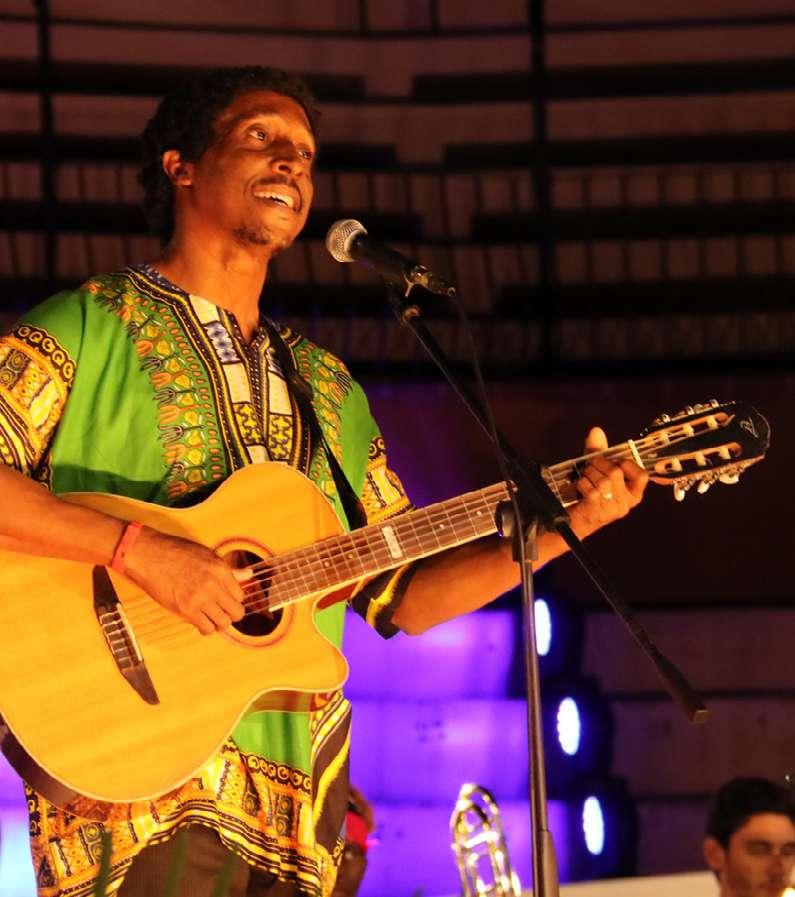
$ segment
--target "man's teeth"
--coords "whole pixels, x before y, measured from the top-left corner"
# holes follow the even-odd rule
[[[265,198],[277,201],[288,206],[290,209],[294,209],[294,200],[292,196],[287,195],[271,191],[258,191],[254,194],[259,198]]]

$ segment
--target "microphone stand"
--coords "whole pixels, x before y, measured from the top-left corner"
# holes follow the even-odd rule
[[[533,851],[533,897],[559,897],[559,882],[554,843],[549,829],[541,713],[540,678],[536,645],[532,563],[537,557],[537,537],[540,530],[556,531],[561,535],[577,560],[658,671],[667,690],[692,723],[704,723],[708,716],[707,708],[681,672],[657,647],[612,586],[570,526],[568,514],[545,480],[541,465],[534,460],[524,459],[514,450],[494,424],[484,397],[482,402],[455,376],[443,351],[422,321],[422,308],[408,299],[413,283],[383,276],[389,304],[400,323],[411,331],[495,446],[501,471],[506,481],[514,485],[509,502],[501,503],[496,512],[497,529],[501,536],[512,540],[513,558],[520,564],[523,618],[523,642],[527,695],[527,717],[530,766],[529,789]]]

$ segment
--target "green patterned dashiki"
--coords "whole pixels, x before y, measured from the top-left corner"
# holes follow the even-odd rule
[[[14,330],[0,340],[0,454],[3,462],[44,483],[55,492],[102,491],[167,505],[189,504],[202,499],[237,468],[266,460],[285,462],[309,476],[345,520],[324,451],[314,446],[281,371],[264,326],[247,346],[233,316],[205,299],[185,293],[148,266],[90,279],[79,290],[58,294],[26,314]],[[225,844],[252,864],[292,881],[312,896],[330,893],[342,844],[340,833],[346,810],[350,710],[339,693],[319,710],[308,714],[253,713],[243,719],[222,749],[195,778],[162,798],[133,805],[115,805],[100,825],[63,812],[28,788],[33,859],[40,897],[88,897],[97,874],[102,830],[113,834],[110,894],[117,890],[130,863],[146,842],[167,839],[182,825],[200,823],[214,827]],[[278,328],[300,373],[312,386],[317,417],[326,440],[364,506],[369,523],[406,511],[409,502],[399,481],[387,466],[383,443],[363,393],[337,358],[286,328]],[[352,606],[385,636],[395,631],[389,621],[409,579],[405,566],[369,582],[354,598]],[[318,628],[338,647],[342,638],[345,605],[337,604],[317,613]]]

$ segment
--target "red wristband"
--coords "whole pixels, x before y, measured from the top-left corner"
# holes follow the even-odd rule
[[[135,543],[139,535],[143,525],[139,522],[135,521],[131,521],[126,526],[114,552],[110,566],[111,568],[120,573],[124,574],[126,570],[125,560],[127,555]]]

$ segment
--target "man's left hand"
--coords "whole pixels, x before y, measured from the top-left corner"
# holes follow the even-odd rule
[[[579,537],[583,537],[624,516],[641,501],[649,479],[648,473],[633,461],[625,460],[616,463],[600,456],[589,461],[576,485],[582,500],[570,509],[571,527]],[[585,454],[603,451],[608,448],[607,438],[602,428],[594,427],[588,434],[585,445]]]

